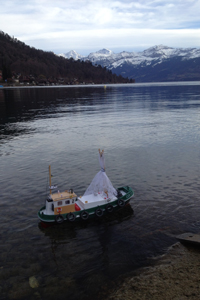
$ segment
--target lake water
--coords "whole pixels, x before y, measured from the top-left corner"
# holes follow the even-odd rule
[[[200,232],[200,222],[199,218],[200,204],[199,192],[200,184],[200,82],[148,84],[94,86],[81,86],[42,88],[0,88],[0,206],[1,210],[0,229],[1,238],[0,249],[0,299],[72,299],[104,299],[111,289],[116,287],[128,276],[141,267],[150,265],[155,258],[167,252],[168,248],[176,242],[176,235],[189,231]],[[99,171],[98,156],[98,148],[105,150],[106,172],[115,187],[129,185],[135,190],[135,196],[127,207],[114,215],[86,223],[73,225],[65,223],[48,227],[42,226],[37,217],[37,212],[44,203],[47,193],[48,167],[50,163],[53,175],[52,184],[58,184],[59,190],[73,188],[78,195],[82,195],[95,175]]]

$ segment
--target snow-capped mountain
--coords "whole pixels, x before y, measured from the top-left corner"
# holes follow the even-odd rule
[[[61,56],[68,59],[73,58],[75,60],[81,59],[83,56],[79,54],[74,50],[72,50],[68,52],[64,54],[64,53],[57,55],[60,56]]]
[[[91,53],[87,56],[83,57],[75,52],[79,58],[73,58],[76,59],[80,59],[84,61],[90,60],[95,65],[100,65],[107,68],[118,75],[135,79],[137,82],[146,81],[183,80],[200,80],[200,49],[196,48],[174,48],[162,45],[158,45],[147,49],[141,52],[128,52],[124,51],[119,53],[115,53],[108,49],[104,49]]]
[[[94,64],[102,63],[100,64],[105,64],[111,68],[114,67],[119,66],[125,62],[128,62],[132,64],[137,65],[145,62],[147,64],[153,61],[157,61],[159,64],[162,60],[174,57],[180,57],[184,59],[190,59],[200,57],[200,49],[196,48],[175,48],[159,45],[160,46],[155,46],[147,49],[142,52],[128,52],[124,51],[119,53],[115,53],[110,50],[106,49],[98,50],[100,51],[90,53],[88,56],[82,56],[73,50],[65,54],[58,54],[66,58],[80,59],[84,61],[89,60]]]
[[[111,50],[105,49],[101,49],[103,50],[100,50],[96,52],[90,53],[87,57],[83,57],[82,60],[86,61],[88,60],[92,62],[94,64],[100,64],[97,62],[101,61],[99,62],[103,61],[107,61],[108,64],[109,62],[112,58],[114,54]]]
[[[150,64],[153,60],[156,63],[161,63],[163,60],[178,56],[184,59],[189,59],[193,58],[200,57],[200,49],[192,48],[185,48],[187,49],[179,48],[173,48],[161,45],[152,47],[142,52],[128,52],[124,51],[116,54],[109,50],[104,49],[94,53],[92,53],[87,56],[82,58],[84,60],[89,60],[96,64],[101,62],[101,64],[105,64],[111,69],[121,65],[125,62],[135,65],[138,65],[142,63]]]

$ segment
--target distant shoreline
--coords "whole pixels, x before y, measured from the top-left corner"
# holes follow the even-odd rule
[[[142,86],[169,86],[188,85],[200,85],[200,81],[170,81],[165,82],[153,82],[133,83],[113,83],[103,84],[105,83],[99,84],[93,84],[95,83],[87,84],[81,84],[65,85],[59,84],[61,85],[31,85],[9,84],[2,84],[0,85],[0,89],[5,88],[61,88],[80,87],[106,87],[104,88],[111,86],[135,86],[133,87]]]

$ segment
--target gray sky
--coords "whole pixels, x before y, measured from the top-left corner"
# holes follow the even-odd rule
[[[65,53],[71,50],[75,50],[82,55],[87,55],[92,52],[105,48],[112,50],[113,52],[130,51],[138,52],[153,46],[162,44],[168,46],[178,48],[178,47],[187,48],[193,47],[200,48],[200,0],[151,0],[153,1],[143,0],[130,1],[128,0],[108,0],[104,1],[100,0],[29,0],[0,0],[0,30],[35,48],[57,53]]]

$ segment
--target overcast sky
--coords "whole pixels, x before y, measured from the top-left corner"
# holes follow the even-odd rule
[[[191,47],[200,48],[200,0],[154,0],[150,1],[146,0],[138,0],[134,1],[124,0],[33,0],[0,0],[0,30],[35,48],[54,52],[58,54],[74,50],[83,55],[87,55],[92,52],[105,48],[109,49],[116,53],[123,51],[138,52],[153,46],[162,44],[167,46],[187,48]]]

